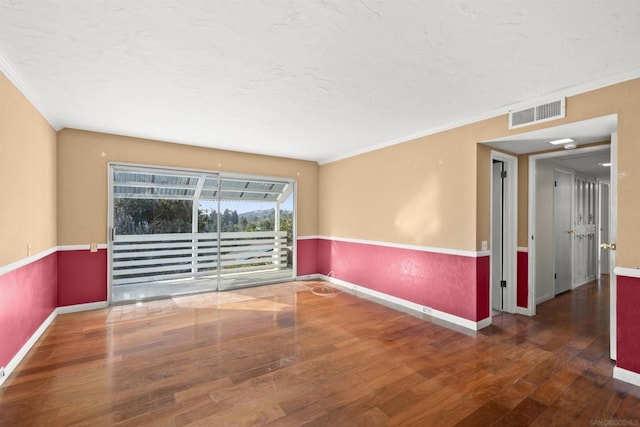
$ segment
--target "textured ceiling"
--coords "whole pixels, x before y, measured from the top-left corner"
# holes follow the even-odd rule
[[[640,1],[475,1],[384,1],[310,0],[306,1],[104,0],[0,0],[0,63],[54,125],[227,149],[325,162],[504,111],[510,106],[552,94],[640,73]]]

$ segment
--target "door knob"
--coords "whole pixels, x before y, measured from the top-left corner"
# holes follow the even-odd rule
[[[569,234],[573,234],[574,232],[574,230],[568,230],[567,233]]]
[[[599,246],[603,249],[617,250],[616,249],[616,243],[603,243]]]

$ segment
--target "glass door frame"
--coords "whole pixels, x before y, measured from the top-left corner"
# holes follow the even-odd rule
[[[220,248],[222,231],[221,222],[222,190],[221,186],[224,179],[237,180],[278,182],[284,184],[292,185],[289,197],[293,197],[292,206],[292,239],[290,246],[292,251],[291,268],[291,277],[287,277],[287,280],[295,280],[295,274],[297,267],[297,185],[296,179],[288,177],[257,175],[237,173],[225,173],[216,171],[176,167],[172,167],[120,162],[109,162],[107,170],[108,176],[108,195],[107,232],[108,251],[107,262],[107,294],[109,305],[139,301],[139,299],[131,299],[114,301],[113,295],[114,287],[113,281],[114,273],[113,261],[115,230],[115,202],[114,188],[117,184],[114,179],[115,171],[119,169],[149,172],[153,171],[178,174],[182,173],[192,175],[204,175],[217,178],[218,189],[215,201],[217,208],[216,232],[218,236],[217,243],[217,261],[218,267],[216,273],[215,291],[226,290],[230,289],[221,289],[221,277],[222,273]],[[198,208],[200,199],[193,198],[192,231],[198,231]],[[273,281],[255,282],[241,286],[255,286],[283,281],[278,279]],[[203,292],[209,292],[214,290],[208,289]],[[166,297],[179,296],[175,295],[167,295]]]

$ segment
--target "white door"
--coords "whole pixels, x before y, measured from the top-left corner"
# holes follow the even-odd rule
[[[503,311],[505,306],[504,295],[505,288],[501,285],[505,282],[504,271],[504,184],[503,173],[505,169],[504,162],[500,161],[494,160],[492,166],[492,216],[491,239],[491,273],[492,281],[491,285],[492,299],[492,309],[499,311]]]
[[[610,243],[609,234],[609,211],[610,207],[609,192],[609,184],[605,183],[600,183],[600,212],[599,221],[600,225],[599,229],[600,233],[599,243]],[[610,270],[609,261],[609,250],[599,248],[599,274],[609,274]]]
[[[610,291],[610,354],[612,360],[616,360],[617,355],[616,340],[617,335],[616,314],[617,305],[616,302],[617,295],[616,286],[616,277],[614,269],[616,265],[616,259],[615,244],[617,237],[617,132],[613,132],[611,138],[611,160],[610,183],[610,189],[609,198],[610,202],[609,215],[609,242],[614,244],[609,253]]]
[[[571,206],[572,196],[572,188],[574,180],[573,174],[556,169],[554,173],[554,267],[555,289],[555,295],[571,289],[572,279],[572,256],[573,230]]]

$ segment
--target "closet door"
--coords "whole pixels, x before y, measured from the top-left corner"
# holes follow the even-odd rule
[[[574,196],[575,214],[573,219],[574,233],[574,262],[573,266],[574,275],[573,286],[576,287],[595,279],[596,274],[597,246],[596,227],[597,217],[596,219],[597,183],[594,178],[580,176],[576,176],[574,182]]]

